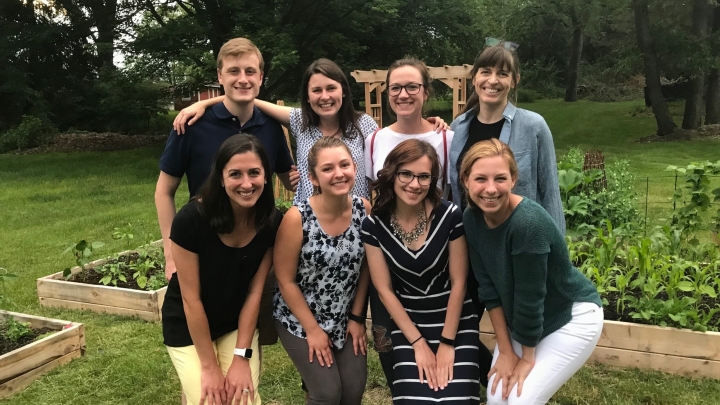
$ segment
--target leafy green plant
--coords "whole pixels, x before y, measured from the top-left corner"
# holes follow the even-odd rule
[[[602,178],[603,174],[599,169],[583,170],[583,155],[578,148],[573,148],[558,162],[558,178],[562,201],[568,229],[572,231],[577,230],[585,224],[593,226],[601,225],[607,220],[615,226],[631,223],[638,218],[637,201],[637,195],[634,189],[635,176],[629,169],[628,161],[615,161],[607,163],[605,167],[605,175],[607,182],[607,188],[596,187],[596,182]]]
[[[712,201],[720,201],[720,187],[710,191],[710,174],[716,175],[720,173],[720,160],[714,163],[708,161],[702,162],[694,162],[684,167],[668,166],[665,171],[672,171],[677,175],[682,175],[684,179],[684,186],[675,190],[672,201],[681,207],[673,212],[672,224],[680,229],[684,238],[688,239],[690,244],[698,244],[699,240],[697,236],[698,232],[705,229],[720,231],[720,208],[712,219],[712,223],[708,226],[704,226],[702,214],[709,210]],[[711,194],[713,197],[711,202]]]
[[[12,342],[17,342],[22,338],[27,336],[31,336],[33,333],[32,329],[29,327],[30,323],[25,323],[18,321],[11,316],[10,316],[5,319],[2,331],[3,334],[6,339]]]
[[[292,206],[292,201],[286,201],[281,198],[276,198],[275,201],[276,208],[281,212],[284,213],[288,211]]]
[[[145,289],[149,291],[153,291],[158,290],[168,285],[168,282],[164,275],[165,274],[154,274],[149,277],[147,281]]]
[[[100,281],[103,285],[107,285],[111,284],[117,286],[118,281],[127,282],[124,270],[125,264],[121,262],[116,263],[107,263],[101,266],[96,267],[95,270],[98,273],[102,275],[102,277]]]
[[[112,235],[113,240],[125,241],[127,248],[130,248],[134,238],[134,232],[133,227],[129,222],[126,226],[114,228]]]
[[[94,242],[90,243],[82,239],[81,241],[74,243],[62,252],[63,255],[69,252],[72,252],[75,258],[76,265],[81,267],[88,263],[94,251],[104,246],[104,242]],[[71,268],[70,267],[63,269],[63,275],[66,280],[70,279],[72,275]]]

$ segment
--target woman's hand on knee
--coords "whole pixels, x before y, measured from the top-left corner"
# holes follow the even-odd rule
[[[534,367],[535,363],[521,358],[515,367],[508,386],[512,388],[517,384],[517,396],[520,397],[521,395],[524,382]]]
[[[249,405],[254,401],[255,394],[251,368],[249,364],[249,360],[235,356],[228,370],[225,380],[224,386],[227,400],[229,405]]]
[[[495,375],[490,391],[491,395],[495,395],[496,389],[501,380],[503,381],[502,388],[502,399],[507,400],[511,388],[510,381],[513,371],[520,360],[520,358],[515,352],[503,353],[501,352],[498,356],[497,360],[488,373],[488,379]]]
[[[453,371],[455,355],[455,350],[453,346],[441,343],[438,348],[436,356],[436,365],[437,367],[436,372],[438,385],[440,389],[444,389],[453,378]]]
[[[348,324],[347,330],[346,343],[351,337],[355,356],[356,355],[357,357],[359,353],[366,355],[367,342],[367,338],[366,329],[365,325],[351,320]]]
[[[415,356],[416,364],[418,368],[419,378],[421,385],[426,379],[430,388],[436,391],[438,390],[436,371],[437,368],[435,355],[429,347],[424,339],[421,339],[413,345]]]
[[[204,367],[201,371],[201,391],[199,403],[204,405],[206,400],[208,405],[224,405],[227,401],[225,390],[225,378],[218,364],[214,366],[206,369]]]
[[[332,350],[331,351],[332,342],[325,331],[318,327],[314,332],[307,332],[307,337],[309,360],[311,364],[316,356],[320,365],[323,366],[331,367],[333,363]]]

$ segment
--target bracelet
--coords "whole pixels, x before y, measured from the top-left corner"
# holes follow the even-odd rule
[[[445,337],[441,335],[439,339],[439,342],[443,344],[444,344],[455,347],[454,346],[455,342],[454,339],[450,339]]]
[[[367,318],[356,315],[351,312],[348,316],[349,320],[356,322],[360,324],[364,325],[366,319]]]
[[[411,346],[414,346],[414,344],[421,340],[422,338],[423,340],[423,336],[422,335],[419,337],[411,343]]]

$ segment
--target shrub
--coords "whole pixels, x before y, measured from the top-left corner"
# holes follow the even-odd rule
[[[7,131],[0,136],[0,152],[7,152],[13,150],[21,150],[36,147],[46,143],[54,136],[57,131],[47,118],[28,115],[22,117],[20,125]]]
[[[559,165],[559,179],[564,210],[568,229],[575,230],[584,224],[601,227],[606,219],[614,227],[633,222],[638,218],[639,212],[637,208],[637,195],[633,187],[635,176],[629,169],[629,163],[624,160],[610,162],[605,164],[605,173],[607,181],[607,188],[596,188],[593,183],[602,177],[602,173],[596,169],[583,171],[583,156],[579,149],[574,148],[561,158]]]
[[[533,103],[537,99],[541,98],[539,93],[533,90],[529,89],[519,88],[517,95],[517,101],[520,103]]]
[[[552,59],[534,59],[526,61],[522,64],[520,73],[522,78],[520,85],[524,88],[533,90],[538,93],[538,98],[559,98],[564,96],[564,89],[562,86],[562,81],[560,74],[562,71],[561,65]],[[518,98],[520,97],[520,93],[518,93]]]

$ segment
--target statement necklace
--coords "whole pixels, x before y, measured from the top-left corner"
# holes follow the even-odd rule
[[[418,214],[418,221],[414,228],[411,231],[407,232],[402,228],[397,219],[396,213],[393,212],[391,216],[390,224],[394,234],[407,244],[411,244],[413,241],[417,241],[419,236],[423,233],[427,225],[427,218],[424,201],[420,211]]]

